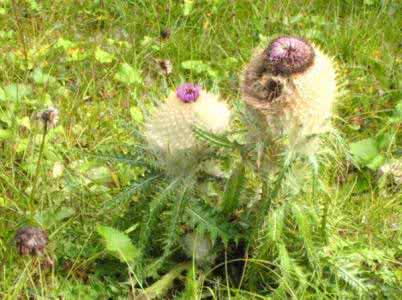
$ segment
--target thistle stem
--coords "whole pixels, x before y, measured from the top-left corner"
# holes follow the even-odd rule
[[[326,229],[327,225],[327,220],[329,208],[329,199],[326,199],[324,206],[323,217],[322,215],[321,226],[321,235],[324,241],[327,242],[327,233]]]
[[[273,186],[271,190],[268,187],[268,180],[263,181],[262,194],[261,200],[262,202],[261,208],[258,211],[261,213],[257,216],[257,220],[256,235],[258,235],[258,233],[259,229],[263,227],[263,224],[265,220],[266,215],[268,214],[271,209],[272,204],[273,200],[275,200],[278,194],[284,178],[287,173],[287,171],[289,167],[285,166],[284,167],[278,177],[275,181]]]
[[[48,130],[48,123],[46,122],[44,122],[44,128],[42,136],[41,144],[40,146],[39,155],[36,166],[35,174],[30,197],[30,204],[32,207],[32,203],[34,199],[35,194],[37,187],[37,182],[38,182],[40,166],[42,161],[45,143]]]

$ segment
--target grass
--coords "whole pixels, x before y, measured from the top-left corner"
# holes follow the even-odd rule
[[[402,195],[399,188],[378,175],[378,168],[384,163],[401,157],[401,83],[400,4],[396,1],[367,0],[363,1],[220,1],[28,1],[0,0],[0,299],[55,299],[63,295],[65,299],[127,299],[134,289],[138,296],[144,288],[149,298],[216,299],[397,299],[401,292],[402,237],[401,233]],[[175,86],[185,81],[196,81],[221,94],[234,109],[239,106],[239,74],[250,57],[253,49],[280,34],[301,35],[315,42],[338,61],[346,91],[338,101],[334,123],[343,142],[329,145],[335,154],[324,161],[317,176],[297,174],[294,181],[302,181],[298,191],[293,184],[275,197],[266,226],[259,231],[256,250],[244,266],[245,245],[231,243],[211,261],[202,266],[191,264],[179,246],[181,228],[177,221],[186,206],[189,213],[181,226],[204,226],[207,233],[219,227],[218,236],[230,236],[232,228],[224,229],[227,220],[218,219],[216,213],[186,197],[187,190],[180,191],[180,205],[174,206],[170,199],[179,185],[193,182],[168,182],[142,163],[138,130],[147,114]],[[55,264],[54,268],[41,264],[39,259],[19,256],[14,246],[14,235],[17,229],[28,224],[44,227],[49,233],[50,241],[47,252]],[[38,170],[43,129],[35,118],[37,112],[50,105],[60,109],[60,121],[57,127],[49,130]],[[97,230],[98,225],[112,226],[130,237],[130,242],[116,234],[116,244],[124,243],[132,253],[118,256],[107,240],[106,248]],[[167,77],[163,75],[158,64],[158,59],[167,59],[173,64],[173,73]],[[247,193],[260,185],[258,176],[251,173],[247,166]],[[215,181],[204,185],[211,200],[221,191]],[[167,29],[172,32],[168,39],[160,39],[160,32]],[[212,221],[200,218],[205,210]],[[225,159],[224,166],[230,170],[230,159]],[[159,227],[169,229],[168,237]],[[132,257],[138,264],[128,262]]]

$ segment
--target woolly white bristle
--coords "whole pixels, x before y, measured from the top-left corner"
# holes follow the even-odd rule
[[[314,52],[314,60],[305,68],[294,73],[281,74],[272,70],[266,58],[266,54],[258,54],[251,60],[244,73],[242,85],[242,94],[246,103],[264,118],[267,131],[275,138],[287,136],[291,147],[298,151],[315,151],[316,146],[304,148],[304,144],[317,144],[315,139],[309,141],[311,137],[331,130],[330,120],[332,116],[333,104],[339,93],[338,88],[336,67],[332,59],[321,51],[317,46],[311,44],[311,48]]]
[[[158,107],[154,114],[146,124],[146,138],[151,146],[166,153],[170,153],[182,150],[186,150],[198,147],[200,145],[193,131],[193,126],[198,126],[203,128],[208,131],[215,133],[222,133],[228,129],[230,118],[230,112],[225,103],[219,101],[217,96],[209,92],[201,91],[197,101],[186,103],[180,100],[175,93],[171,93],[165,103]]]

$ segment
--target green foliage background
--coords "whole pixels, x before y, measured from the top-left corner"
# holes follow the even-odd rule
[[[401,77],[401,3],[392,0],[336,1],[224,1],[220,0],[190,1],[34,1],[0,0],[0,297],[6,299],[55,299],[61,295],[68,299],[127,299],[134,288],[138,299],[145,288],[150,298],[213,299],[397,299],[402,292],[401,189],[377,173],[382,164],[401,157],[402,84]],[[318,177],[310,176],[311,170],[291,174],[274,202],[265,226],[260,230],[254,259],[242,278],[235,277],[243,268],[235,262],[245,250],[242,242],[248,233],[243,226],[240,230],[227,215],[237,206],[247,207],[261,183],[252,171],[252,164],[240,165],[236,172],[245,178],[230,178],[230,187],[219,181],[207,180],[198,187],[207,197],[201,201],[186,196],[194,181],[170,181],[159,174],[152,161],[144,152],[140,131],[147,114],[177,85],[185,81],[197,81],[223,96],[234,110],[240,110],[239,74],[255,48],[280,34],[301,35],[311,40],[336,59],[345,81],[345,94],[339,99],[334,122],[344,143],[328,145],[332,153],[321,162]],[[16,229],[29,224],[46,228],[50,235],[49,254],[56,263],[50,270],[34,259],[18,257],[13,240]],[[215,252],[215,265],[196,267],[180,248],[180,236],[184,230],[179,223],[209,234],[226,252]],[[37,112],[48,106],[54,106],[60,109],[60,123],[48,135],[39,172],[35,172],[43,129],[35,118]],[[238,154],[223,159],[221,167],[227,180],[239,159]],[[165,77],[158,63],[160,59],[169,60],[174,68],[172,74]],[[240,199],[233,197],[244,179],[246,183]],[[214,208],[222,196],[226,199],[223,211]],[[163,40],[159,33],[167,29],[172,33]],[[39,186],[32,197],[32,189],[36,179]]]

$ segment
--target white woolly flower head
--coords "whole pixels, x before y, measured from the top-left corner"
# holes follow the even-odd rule
[[[303,144],[312,136],[329,131],[333,105],[338,92],[337,74],[335,65],[332,59],[326,55],[316,46],[301,38],[295,37],[279,37],[271,42],[265,50],[261,51],[251,60],[243,74],[242,87],[242,96],[249,108],[257,112],[259,116],[266,120],[265,125],[274,138],[286,135],[289,139],[289,143],[293,146]]]
[[[152,149],[165,156],[164,158],[169,160],[173,159],[180,160],[183,154],[189,156],[195,155],[204,148],[204,145],[198,141],[193,131],[194,126],[200,127],[207,131],[218,134],[224,133],[228,129],[231,115],[229,110],[225,103],[219,100],[218,96],[206,91],[202,90],[200,86],[188,83],[180,86],[173,92],[168,97],[164,103],[159,106],[146,123],[145,128],[145,136]]]

